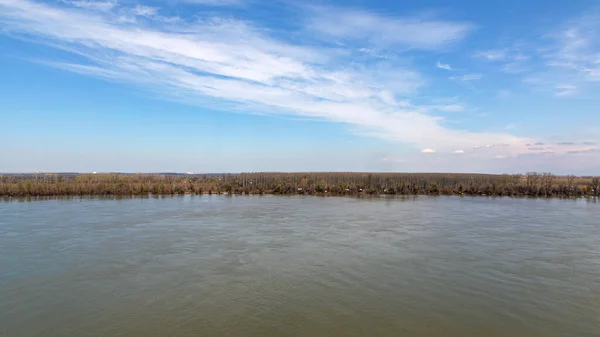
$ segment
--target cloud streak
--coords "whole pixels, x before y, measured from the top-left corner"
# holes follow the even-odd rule
[[[310,7],[309,28],[323,35],[344,40],[360,41],[384,47],[399,46],[414,49],[432,50],[441,48],[462,39],[474,28],[472,24],[464,22],[456,22],[433,19],[427,19],[416,17],[395,17],[387,15],[380,15],[373,12],[363,10],[326,7]]]
[[[75,0],[71,1],[67,0],[61,0],[61,2],[72,5],[76,7],[86,9],[107,12],[111,10],[117,6],[117,0],[102,1],[82,0]]]
[[[263,113],[302,117],[356,126],[366,135],[409,144],[425,153],[455,153],[456,149],[482,147],[488,144],[507,144],[502,147],[494,147],[479,153],[482,157],[509,156],[528,151],[526,145],[536,140],[499,132],[474,132],[448,128],[441,117],[433,115],[427,105],[412,104],[409,99],[425,85],[422,73],[375,57],[361,66],[353,62],[350,49],[334,44],[325,45],[321,42],[296,44],[272,37],[248,22],[212,16],[166,25],[164,21],[155,18],[158,10],[148,7],[134,7],[127,10],[150,20],[151,24],[121,21],[122,9],[99,13],[90,12],[75,5],[65,8],[25,0],[0,0],[0,22],[12,36],[18,36],[63,49],[85,57],[86,62],[72,63],[56,60],[44,60],[45,64],[72,72],[140,86],[185,103],[250,113]],[[315,12],[307,28],[357,44],[367,41],[382,45],[398,45],[411,49],[436,49],[463,38],[473,26],[467,23],[411,18],[394,18],[356,10],[340,10],[333,16],[325,17],[329,12],[322,9]],[[481,74],[468,74],[454,78],[459,81],[472,81],[482,78]],[[463,106],[454,104],[441,109],[448,111],[460,111]]]
[[[501,70],[508,73],[529,73],[522,81],[539,90],[550,92],[559,98],[593,96],[599,94],[598,85],[600,81],[600,62],[598,62],[600,53],[600,13],[589,10],[588,14],[570,19],[551,30],[538,40],[530,42],[530,55],[526,56],[515,50],[507,51],[505,59],[506,63],[502,66]],[[532,58],[534,62],[529,62]]]
[[[484,77],[483,76],[482,74],[464,74],[466,75],[457,76],[453,76],[449,78],[452,80],[454,80],[464,82],[472,81],[477,80],[479,80]]]
[[[238,5],[242,4],[242,0],[174,0],[176,1],[184,3],[203,5],[212,6],[223,6]]]
[[[504,50],[488,50],[484,51],[480,51],[474,54],[474,57],[487,59],[488,60],[493,61],[497,61],[504,60],[506,57],[506,51]]]
[[[436,67],[439,69],[443,69],[451,71],[452,69],[452,67],[448,64],[444,64],[438,61],[436,64]]]

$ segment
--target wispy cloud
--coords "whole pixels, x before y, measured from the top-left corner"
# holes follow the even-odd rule
[[[239,5],[243,3],[243,1],[241,0],[172,0],[175,2],[179,2],[193,4],[212,6],[222,6]]]
[[[427,148],[420,151],[425,154],[432,154],[436,153],[436,150],[435,149],[431,149]]]
[[[359,49],[359,52],[363,53],[372,57],[384,59],[388,59],[389,57],[389,53],[378,49],[372,48],[364,48],[364,47]]]
[[[566,141],[564,142],[557,142],[556,145],[569,146],[576,146],[580,145],[587,146],[594,146],[599,144],[596,142],[585,141],[583,142],[578,142]]]
[[[524,50],[530,53],[529,46],[524,46],[522,42],[516,42],[506,43],[506,40],[503,44],[503,48],[480,51],[473,54],[473,57],[484,60],[492,64],[494,70],[509,74],[520,74],[529,72],[532,68],[531,63],[530,65],[531,56],[525,53]]]
[[[511,74],[519,74],[524,73],[530,70],[530,68],[526,66],[523,62],[519,61],[512,61],[506,63],[500,67],[500,71]]]
[[[46,64],[81,74],[134,84],[160,94],[164,97],[192,104],[250,113],[277,114],[327,121],[359,127],[363,134],[408,144],[427,153],[453,153],[456,149],[495,144],[508,144],[503,148],[490,148],[489,152],[481,152],[481,156],[510,155],[527,151],[525,145],[535,140],[502,132],[473,132],[449,128],[443,118],[434,115],[428,105],[410,103],[410,97],[417,94],[426,83],[421,73],[404,65],[399,65],[374,57],[363,64],[356,64],[348,54],[364,41],[375,41],[385,44],[397,44],[409,48],[433,49],[464,37],[471,28],[469,24],[438,20],[418,20],[414,18],[393,18],[362,11],[318,11],[311,21],[311,29],[353,41],[350,47],[306,41],[297,44],[268,35],[268,31],[256,28],[251,22],[234,20],[221,17],[199,17],[193,21],[181,21],[164,27],[164,21],[155,18],[156,9],[132,7],[126,9],[152,20],[152,25],[120,21],[122,9],[100,14],[73,6],[67,8],[21,0],[0,0],[0,21],[6,32],[75,53],[86,58],[88,62],[70,63],[55,59],[46,60]],[[459,81],[472,81],[482,78],[481,74],[468,74],[454,78]],[[447,111],[458,111],[462,106],[456,104],[447,106]]]
[[[147,17],[151,17],[156,15],[158,11],[157,7],[153,7],[141,5],[137,4],[131,11],[134,15]]]
[[[577,87],[573,85],[567,84],[559,84],[557,85],[556,86],[556,91],[555,95],[561,97],[567,96],[571,96],[577,93]]]
[[[497,61],[504,60],[506,57],[506,50],[487,50],[485,51],[480,51],[475,53],[474,56],[479,58],[483,58],[492,61]]]
[[[582,150],[578,150],[568,151],[567,154],[585,154],[600,153],[600,149],[594,148],[589,148],[591,149]]]
[[[398,17],[374,13],[369,11],[356,9],[352,10],[330,7],[311,7],[312,15],[309,21],[309,27],[321,34],[328,36],[355,42],[359,41],[384,47],[391,46],[399,46],[417,49],[438,49],[463,38],[473,29],[473,25],[467,22],[457,22],[438,19],[415,17]]]
[[[564,25],[556,32],[549,34],[549,38],[556,43],[550,46],[550,51],[545,54],[548,66],[573,70],[585,74],[596,69],[595,64],[597,60],[599,50],[598,50],[600,39],[598,36],[600,33],[600,23],[598,23],[600,16],[596,15],[588,15],[570,21]]]
[[[459,104],[449,104],[439,107],[439,110],[443,111],[452,112],[457,112],[464,111],[465,109],[465,107],[463,105]]]
[[[436,63],[436,67],[440,69],[443,69],[451,71],[452,69],[452,67],[448,64],[444,64],[439,61]]]
[[[406,163],[407,161],[406,159],[390,157],[386,157],[382,158],[382,161],[392,163]]]
[[[598,60],[600,53],[600,15],[593,11],[588,14],[568,20],[546,34],[542,40],[536,41],[538,45],[537,52],[537,70],[525,78],[524,82],[544,91],[553,92],[555,96],[560,97],[582,96],[587,93],[593,95],[598,93],[600,78],[600,64]]]
[[[452,80],[467,82],[468,81],[480,80],[483,76],[482,74],[464,74],[466,75],[458,76],[453,76],[448,78]]]
[[[79,8],[94,10],[98,11],[107,12],[111,10],[117,6],[117,0],[109,0],[105,1],[99,0],[60,0],[61,2],[72,5]]]

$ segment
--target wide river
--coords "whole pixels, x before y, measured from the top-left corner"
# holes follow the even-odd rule
[[[377,198],[242,196],[187,196],[177,197],[113,200],[87,199],[28,201],[0,201],[0,332],[7,337],[44,336],[133,336],[438,336],[475,337],[600,336],[600,201],[586,200],[436,197]]]

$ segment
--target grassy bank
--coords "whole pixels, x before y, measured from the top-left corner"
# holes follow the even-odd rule
[[[403,173],[253,173],[210,175],[146,174],[42,174],[0,175],[0,196],[18,197],[23,196],[56,196],[113,195],[117,196],[138,195],[214,194],[305,194],[328,195],[376,195],[380,194],[401,195],[460,195],[570,197],[600,196],[600,177],[556,176],[549,173],[538,173],[532,172],[522,175],[451,174]]]

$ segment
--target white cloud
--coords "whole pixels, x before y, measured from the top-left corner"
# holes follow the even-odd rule
[[[449,77],[449,79],[454,80],[466,82],[469,81],[478,80],[484,77],[483,76],[482,74],[467,74],[465,75],[459,76],[455,76]]]
[[[452,68],[449,64],[444,64],[439,61],[436,63],[436,67],[440,69],[450,70],[451,72]]]
[[[169,99],[231,111],[285,115],[340,123],[360,128],[362,134],[405,143],[417,148],[450,153],[458,148],[472,148],[479,145],[504,143],[511,145],[501,149],[502,155],[526,152],[525,144],[535,140],[500,132],[473,132],[446,128],[443,118],[432,115],[427,105],[414,105],[408,100],[426,83],[419,72],[385,60],[375,59],[360,65],[345,57],[339,46],[315,46],[291,44],[268,36],[265,31],[254,28],[251,23],[214,17],[162,27],[163,21],[152,18],[153,26],[121,22],[117,10],[111,15],[95,14],[86,10],[66,9],[29,1],[0,0],[0,21],[5,31],[14,36],[21,34],[31,40],[61,48],[87,58],[88,62],[75,64],[45,59],[46,64],[78,73],[141,86]],[[400,38],[389,42],[405,44],[415,48],[433,48],[466,34],[469,26],[441,21],[424,21],[424,31],[412,37]],[[368,35],[380,35],[387,29],[397,28],[406,33],[416,30],[423,22],[383,18],[383,27],[371,29]],[[341,11],[340,17],[332,21],[354,18],[359,21],[350,31],[374,22],[373,14]],[[458,80],[467,81],[482,78],[479,74],[462,75]],[[457,111],[462,106],[450,104],[446,109]],[[482,153],[490,157],[496,153]],[[395,31],[394,36],[403,35]]]
[[[407,161],[406,159],[390,157],[386,157],[382,158],[382,161],[392,163],[407,163]]]
[[[115,0],[104,1],[96,0],[75,0],[71,1],[67,0],[62,0],[61,2],[67,3],[72,5],[76,7],[92,10],[107,12],[111,10],[117,6],[117,1]]]
[[[222,6],[239,5],[243,3],[243,1],[241,0],[175,0],[175,1],[193,4],[205,5],[210,6]]]
[[[555,86],[557,91],[556,91],[555,95],[560,97],[569,96],[573,95],[577,93],[577,87],[573,85],[567,84],[560,84]]]
[[[310,23],[310,28],[322,34],[340,39],[361,40],[384,47],[395,45],[417,49],[437,49],[464,38],[473,28],[472,24],[468,23],[416,17],[397,17],[361,10],[349,10],[340,8],[324,7],[312,7],[308,9],[313,13]]]
[[[442,111],[453,112],[458,112],[463,111],[466,109],[460,104],[449,104],[442,106],[438,109]]]
[[[527,72],[530,69],[524,65],[521,61],[516,61],[512,62],[508,62],[501,66],[500,71],[511,74],[518,74]]]
[[[587,78],[591,81],[596,81],[594,82],[600,81],[600,65],[598,68],[594,69],[586,69],[585,71],[587,74]]]
[[[463,150],[455,150],[454,153],[457,154],[463,154],[466,152]]]
[[[372,48],[361,48],[358,50],[362,53],[370,55],[369,56],[383,59],[387,59],[389,58],[389,54],[380,50]]]
[[[530,53],[532,53],[531,45],[521,40],[517,40],[511,42],[503,41],[503,48],[486,50],[476,52],[471,56],[491,62],[496,69],[504,73],[511,74],[519,74],[528,72],[536,66],[530,62],[531,58]]]
[[[158,9],[154,7],[146,6],[137,4],[131,11],[135,16],[151,17],[156,15],[158,11]]]
[[[542,61],[537,72],[529,76],[524,81],[537,89],[554,93],[557,97],[580,96],[594,96],[598,94],[598,82],[600,82],[600,65],[597,61],[600,54],[600,14],[592,13],[566,21],[557,28],[546,34],[543,40],[538,42],[544,47],[539,47],[538,58]]]
[[[480,51],[474,54],[474,56],[480,58],[484,58],[491,61],[495,61],[504,60],[506,57],[506,50],[488,50],[486,51]]]
[[[431,149],[427,148],[420,151],[425,154],[431,154],[436,153],[436,150],[435,149]]]

